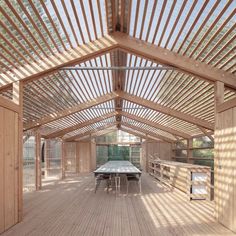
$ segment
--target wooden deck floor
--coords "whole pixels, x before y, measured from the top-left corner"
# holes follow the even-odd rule
[[[221,225],[215,222],[213,215],[213,203],[205,201],[187,201],[185,194],[177,190],[169,189],[161,185],[148,175],[144,174],[142,180],[142,185],[143,191],[142,195],[135,194],[136,186],[132,186],[131,192],[127,197],[124,193],[117,197],[111,191],[108,195],[101,185],[96,194],[94,194],[94,180],[92,175],[86,175],[68,178],[64,181],[50,182],[40,191],[25,194],[24,217],[23,222],[11,228],[2,236],[18,235],[16,236],[25,235],[31,236],[40,235],[52,236],[69,235],[97,235],[95,236],[105,235],[109,236],[116,235],[128,236],[129,235],[141,236],[159,235],[163,236],[174,235],[234,235]]]

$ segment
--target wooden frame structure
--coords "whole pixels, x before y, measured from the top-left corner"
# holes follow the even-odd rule
[[[14,5],[10,0],[0,1],[0,107],[14,107],[20,115],[19,135],[28,130],[37,129],[37,138],[60,138],[64,141],[74,141],[86,136],[91,138],[115,127],[138,136],[172,143],[182,138],[190,140],[194,137],[206,135],[213,139],[212,134],[216,128],[215,121],[218,114],[235,107],[236,103],[235,16],[234,0],[224,1],[171,1],[165,0],[160,3],[156,0],[151,1],[145,0],[136,1],[130,0],[72,0],[68,1],[60,0],[36,1],[30,0],[26,1],[16,0]],[[10,102],[18,99],[15,87],[20,84],[22,92],[21,107]],[[150,70],[113,70],[112,67],[150,67]],[[94,70],[83,70],[82,67],[94,67]],[[68,66],[76,69],[66,70]],[[99,70],[102,66],[107,69]]]

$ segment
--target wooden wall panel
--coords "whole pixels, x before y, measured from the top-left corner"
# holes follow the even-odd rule
[[[217,219],[224,225],[235,232],[236,232],[236,108],[233,108],[217,114],[216,120],[215,141],[215,201],[216,207],[215,207]]]
[[[91,143],[91,171],[94,171],[96,168],[96,144],[95,140],[92,140]]]
[[[65,169],[67,172],[74,172],[75,174],[76,170],[76,143],[74,142],[66,142],[65,145],[65,160],[66,164]]]
[[[89,173],[91,170],[90,156],[91,154],[90,142],[78,142],[76,145],[77,158],[78,162],[79,168],[78,167],[80,173]]]
[[[158,155],[160,159],[165,160],[171,160],[171,152],[172,148],[171,147],[171,143],[163,142],[164,141],[160,141],[156,142],[148,142],[147,145],[147,155],[151,155],[156,154]]]
[[[144,171],[148,171],[147,168],[147,163],[148,165],[147,161],[147,157],[146,153],[147,155],[146,150],[147,150],[146,145],[147,147],[146,142],[142,142],[141,147],[141,152],[142,150],[141,157],[140,161],[141,167]]]
[[[149,155],[157,154],[160,159],[165,160],[171,160],[171,156],[172,150],[171,143],[160,141],[146,141],[142,143],[142,154],[141,163],[142,169],[147,171],[148,163],[148,159]]]
[[[0,162],[0,169],[1,167],[0,176],[0,233],[6,230],[15,224],[19,221],[19,207],[18,203],[19,199],[19,156],[18,121],[18,114],[13,111],[0,107]]]
[[[5,225],[4,214],[5,209],[4,208],[4,184],[5,180],[4,171],[4,153],[3,155],[4,142],[3,125],[4,117],[3,112],[4,114],[4,108],[0,107],[0,233],[2,233],[3,232],[5,227],[3,226]]]

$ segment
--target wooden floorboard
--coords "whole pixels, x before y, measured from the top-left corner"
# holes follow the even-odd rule
[[[174,235],[235,235],[214,220],[213,202],[203,201],[188,201],[185,194],[178,190],[167,187],[162,185],[147,174],[143,174],[142,181],[142,195],[137,193],[138,189],[135,185],[131,186],[128,195],[126,195],[126,188],[124,180],[122,183],[120,196],[116,196],[115,192],[110,190],[108,195],[105,189],[105,183],[99,187],[96,194],[94,192],[94,180],[92,174],[69,177],[65,180],[61,181],[51,181],[45,182],[42,190],[37,192],[25,193],[24,198],[24,218],[22,223],[16,225],[3,234],[3,236],[39,236],[43,235],[54,236],[74,235],[103,236],[140,236],[163,235],[163,236]]]

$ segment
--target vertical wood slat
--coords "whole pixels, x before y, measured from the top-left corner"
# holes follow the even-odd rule
[[[36,183],[35,181],[36,190],[40,190],[42,186],[41,181],[41,137],[40,133],[36,132],[35,137],[35,165],[36,163],[35,168],[35,175],[36,177],[35,179]]]
[[[3,232],[15,224],[19,221],[19,216],[18,212],[19,206],[18,204],[19,194],[18,188],[19,182],[18,183],[19,177],[19,162],[18,155],[19,151],[18,142],[18,114],[15,112],[2,107],[0,107],[0,169],[0,229],[0,233]]]
[[[3,124],[4,124],[3,130],[4,136],[4,156],[3,154],[4,162],[4,174],[5,180],[4,191],[5,219],[5,229],[7,229],[16,223],[15,220],[15,173],[14,168],[15,170],[14,161],[15,151],[16,147],[14,143],[14,139],[15,132],[14,127],[15,127],[14,123],[15,121],[14,112],[9,111],[5,111],[4,114],[4,120]]]
[[[61,143],[61,179],[65,179],[65,173],[66,159],[65,144],[65,143],[63,140]]]
[[[18,156],[16,161],[18,162],[18,166],[16,166],[17,174],[17,178],[18,182],[17,186],[18,198],[18,217],[17,221],[19,222],[22,221],[23,215],[23,82],[19,81],[13,83],[13,102],[17,104],[19,107],[19,111],[17,117],[18,122],[15,128],[15,130],[17,130],[15,135],[17,138],[15,146],[17,146],[17,151],[16,155]]]
[[[4,110],[4,108],[0,107],[0,234],[1,233],[3,232],[5,227],[4,228],[5,223],[4,216],[5,212],[4,205],[4,181],[5,183],[4,168],[5,164],[4,163],[4,140],[3,127],[1,124],[3,124],[4,120],[4,114],[3,116]]]
[[[48,177],[49,175],[49,169],[50,165],[49,154],[50,146],[50,142],[47,138],[45,141],[44,153],[45,163],[45,177]]]

